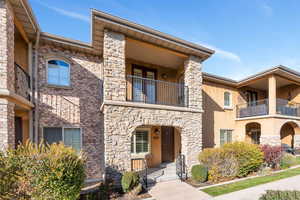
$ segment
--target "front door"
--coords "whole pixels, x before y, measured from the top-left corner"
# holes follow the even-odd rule
[[[162,162],[173,162],[174,160],[174,127],[161,127],[161,138],[162,156]]]
[[[22,125],[22,118],[20,117],[15,117],[15,147],[16,147],[21,143],[22,143],[23,138],[22,134],[23,130]]]

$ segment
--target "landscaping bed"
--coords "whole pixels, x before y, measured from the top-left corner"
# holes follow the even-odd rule
[[[220,195],[229,193],[244,189],[262,184],[268,183],[271,182],[290,177],[298,175],[300,175],[300,167],[292,169],[290,169],[270,175],[262,176],[239,181],[232,183],[217,186],[213,186],[208,188],[202,189],[201,191],[205,192],[212,196],[218,196]]]

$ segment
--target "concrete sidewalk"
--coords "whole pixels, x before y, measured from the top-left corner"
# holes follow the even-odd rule
[[[300,190],[300,175],[292,177],[288,178],[287,178],[273,182],[272,182],[265,184],[260,185],[246,189],[238,191],[223,195],[213,198],[213,200],[258,200],[261,195],[265,193],[266,190]]]
[[[159,200],[207,200],[212,199],[209,195],[203,192],[198,189],[191,186],[179,180],[173,180],[175,181],[162,182],[158,183],[151,188],[149,192],[152,196],[154,199]]]

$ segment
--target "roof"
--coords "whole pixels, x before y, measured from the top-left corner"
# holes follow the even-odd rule
[[[251,81],[264,78],[272,74],[276,74],[277,75],[300,83],[300,73],[292,69],[282,65],[278,65],[278,66],[273,67],[258,73],[249,76],[245,78],[238,81],[215,75],[203,72],[203,76],[204,80],[222,83],[236,87],[241,87],[248,84]]]
[[[206,59],[212,55],[215,51],[200,45],[183,40],[165,33],[160,32],[151,28],[138,24],[129,21],[106,13],[98,10],[92,9],[92,44],[98,51],[102,51],[103,39],[103,35],[104,29],[107,29],[125,34],[125,35],[133,38],[139,40],[147,42],[163,47],[184,53],[198,56]]]
[[[9,0],[14,11],[15,15],[20,22],[21,22],[24,29],[27,35],[31,40],[35,40],[36,36],[36,33],[40,31],[40,27],[29,4],[28,0]]]

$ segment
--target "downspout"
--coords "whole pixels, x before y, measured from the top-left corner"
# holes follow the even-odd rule
[[[33,69],[32,64],[33,66],[32,59],[33,56],[32,51],[32,44],[31,41],[28,45],[28,59],[29,73],[31,78],[30,79],[30,100],[32,104],[33,102],[33,73]],[[29,112],[29,140],[32,141],[33,141],[33,112],[32,108]]]
[[[33,140],[37,145],[38,141],[38,132],[39,128],[38,125],[39,111],[38,94],[38,51],[40,35],[40,34],[39,30],[37,33],[35,46],[34,51],[34,86],[34,100],[35,104],[34,121],[34,131]]]

